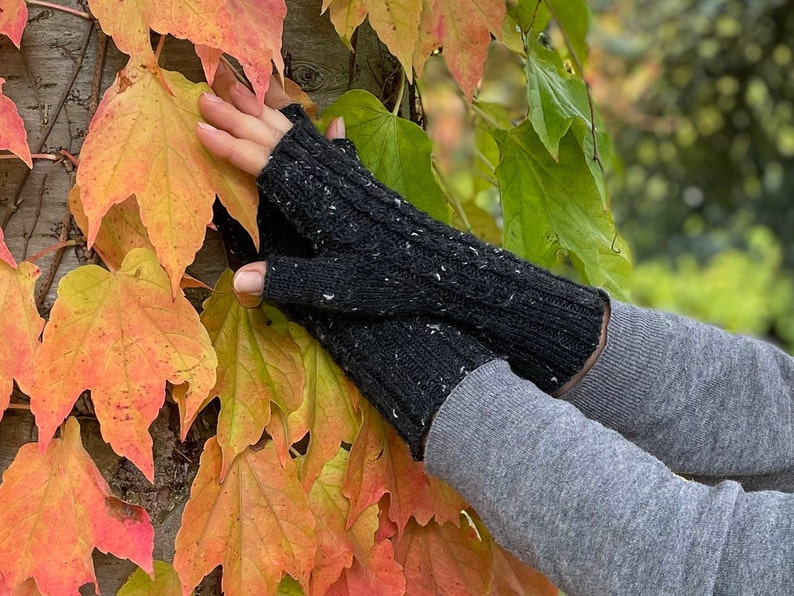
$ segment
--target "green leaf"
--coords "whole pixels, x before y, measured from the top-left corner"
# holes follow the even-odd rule
[[[603,287],[618,297],[625,296],[630,268],[627,249],[619,240],[610,213],[604,208],[598,185],[588,169],[587,157],[574,133],[570,132],[561,139],[557,161],[551,156],[530,123],[526,122],[512,131],[494,131],[500,151],[500,162],[495,173],[501,189],[504,223],[505,248],[544,267],[555,266],[560,250],[569,258],[585,283]]]
[[[560,140],[569,130],[576,119],[587,128],[591,129],[590,111],[585,84],[580,77],[567,73],[558,54],[536,43],[532,47],[527,60],[528,97],[530,109],[529,118],[535,130],[549,153],[557,159]]]
[[[569,50],[573,50],[581,65],[585,63],[587,55],[587,44],[586,39],[589,28],[591,14],[585,0],[543,0],[549,6],[552,14],[560,27],[564,32],[570,46]]]
[[[384,184],[399,193],[417,207],[443,222],[450,222],[450,212],[443,193],[433,174],[431,161],[432,143],[424,130],[413,122],[397,117],[387,110],[377,98],[364,90],[353,90],[346,93],[324,111],[322,121],[325,127],[331,119],[341,116],[344,118],[348,138],[356,145],[361,161]]]
[[[550,17],[549,11],[543,0],[519,0],[514,4],[508,2],[508,9],[507,14],[524,34],[531,30],[535,32],[540,32],[545,30],[548,24]]]
[[[304,596],[304,591],[299,583],[289,575],[286,575],[282,578],[278,588],[277,596]]]
[[[117,592],[117,596],[182,596],[181,582],[172,565],[162,561],[154,561],[154,579],[150,578],[144,570],[140,568],[133,572]]]

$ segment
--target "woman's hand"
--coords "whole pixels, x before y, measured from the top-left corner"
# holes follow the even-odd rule
[[[270,85],[265,97],[265,105],[261,105],[254,94],[235,78],[234,74],[221,62],[218,67],[213,85],[214,94],[204,93],[199,99],[200,112],[210,124],[199,123],[196,130],[198,139],[208,151],[255,176],[264,168],[273,150],[293,124],[278,110],[293,102],[276,77],[271,77]],[[329,139],[344,138],[344,126],[340,118],[330,123],[326,135]]]

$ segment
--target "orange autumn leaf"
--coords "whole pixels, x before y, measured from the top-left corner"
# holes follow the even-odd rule
[[[46,594],[76,594],[80,586],[87,582],[96,583],[91,554],[94,548],[121,558],[127,558],[151,573],[154,530],[144,509],[120,500],[112,495],[106,482],[82,445],[77,419],[71,418],[64,424],[62,438],[52,441],[43,454],[33,443],[21,447],[14,460],[4,474],[0,488],[0,572],[3,582],[12,589],[23,585],[28,578],[34,578],[39,589]]]
[[[35,380],[31,396],[31,409],[37,420],[41,450],[46,448],[57,427],[67,415],[81,392],[89,388],[103,437],[119,455],[127,457],[152,481],[153,475],[152,442],[148,430],[164,401],[166,380],[175,384],[190,383],[188,399],[202,401],[214,384],[217,359],[205,330],[194,308],[181,293],[172,301],[168,277],[150,250],[133,248],[116,274],[93,265],[78,267],[62,279],[35,361]]]
[[[403,566],[407,589],[412,594],[468,594],[475,596],[489,593],[488,587],[491,576],[491,543],[480,539],[475,529],[467,522],[462,522],[458,527],[450,523],[441,525],[434,523],[422,526],[412,519],[407,525],[403,534],[394,544],[395,560]]]
[[[292,336],[300,348],[306,376],[302,403],[299,408],[288,416],[288,425],[291,441],[297,441],[309,432],[310,438],[306,454],[301,461],[301,476],[305,487],[311,486],[326,462],[334,457],[342,442],[353,443],[361,423],[361,416],[357,412],[361,397],[354,385],[346,377],[316,340],[312,338],[304,328],[292,323],[290,327]]]
[[[114,270],[118,270],[121,266],[125,256],[134,248],[146,248],[153,251],[154,248],[149,240],[145,227],[140,219],[139,209],[135,197],[131,196],[125,200],[112,206],[102,219],[102,223],[93,246],[100,252],[104,263]],[[88,221],[83,210],[79,186],[75,184],[70,191],[68,198],[70,210],[79,228],[87,235],[88,229]]]
[[[233,273],[227,269],[218,281],[214,293],[204,304],[201,320],[208,333],[219,359],[216,384],[209,396],[219,396],[221,401],[217,439],[223,454],[221,478],[225,478],[229,466],[239,453],[259,441],[271,415],[271,401],[285,413],[298,409],[302,399],[305,375],[299,347],[289,333],[287,318],[273,307],[262,305],[256,308],[245,308],[239,302],[232,288]],[[197,412],[190,408],[184,416],[191,422]]]
[[[13,387],[12,381],[16,380],[19,387],[26,394],[30,393],[33,380],[33,367],[34,357],[39,346],[39,337],[45,321],[39,316],[34,298],[35,284],[40,274],[40,269],[31,263],[23,262],[15,269],[3,259],[0,263],[0,347],[0,417],[8,406]],[[5,247],[2,241],[2,233],[0,230],[0,249]]]
[[[383,540],[375,545],[369,552],[367,560],[363,563],[355,558],[350,568],[343,571],[339,579],[330,587],[324,596],[348,596],[358,594],[376,594],[380,596],[396,596],[413,593],[406,590],[406,584],[401,565],[395,561],[392,543],[388,540]]]
[[[22,119],[19,115],[14,102],[2,93],[2,87],[6,80],[0,76],[0,150],[9,150],[23,160],[29,168],[32,168],[32,159],[29,147],[27,141],[27,133]]]
[[[343,570],[351,567],[355,557],[361,564],[367,564],[372,550],[375,545],[375,534],[379,524],[377,503],[372,505],[362,512],[349,529],[346,526],[350,508],[350,502],[342,492],[349,455],[347,451],[340,448],[335,457],[326,463],[309,491],[309,504],[316,520],[315,531],[318,545],[316,561],[311,576],[311,593],[325,594],[327,590],[340,576]],[[398,567],[397,574],[402,575]]]
[[[149,37],[149,28],[159,33],[190,40],[196,45],[209,81],[211,81],[220,53],[225,52],[238,57],[259,98],[263,100],[269,83],[272,61],[282,73],[281,41],[283,22],[287,8],[284,0],[129,0],[119,3],[114,0],[90,0],[89,5],[104,31],[112,36],[117,47],[126,54],[145,56],[147,65],[154,66]]]
[[[407,446],[371,406],[362,404],[363,422],[351,449],[344,490],[344,494],[351,500],[351,509],[348,524],[352,524],[361,512],[381,499],[384,494],[390,493],[389,518],[397,524],[398,532],[402,532],[409,519],[422,504],[426,479],[423,466],[413,460]]]
[[[276,594],[282,575],[286,573],[295,578],[306,590],[317,547],[314,531],[314,518],[309,509],[308,498],[297,477],[297,469],[291,459],[283,469],[271,441],[262,448],[250,448],[239,455],[230,468],[224,483],[220,483],[222,455],[216,438],[206,441],[199,467],[176,539],[174,566],[181,580],[183,593],[188,593],[217,565],[223,565],[222,589],[226,595],[254,594],[261,595]]]
[[[21,37],[26,24],[28,14],[26,2],[23,0],[4,0],[0,9],[0,35],[4,35],[8,36],[17,48],[20,48]]]
[[[256,216],[258,200],[253,178],[222,160],[214,158],[200,144],[194,131],[200,119],[197,102],[199,95],[210,88],[205,84],[194,84],[178,73],[143,67],[132,61],[117,76],[115,83],[105,94],[93,120],[82,148],[77,176],[83,208],[88,221],[88,245],[96,241],[102,219],[111,207],[135,194],[140,210],[140,216],[160,260],[171,279],[172,291],[176,294],[182,275],[203,243],[206,229],[212,218],[212,205],[216,194],[232,216],[239,221],[258,243]]]
[[[500,547],[498,544],[494,543],[492,548],[493,556],[493,573],[491,581],[491,589],[494,594],[513,594],[517,596],[558,596],[559,590],[539,572],[527,566]]]

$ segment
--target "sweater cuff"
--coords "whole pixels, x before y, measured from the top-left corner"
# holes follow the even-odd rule
[[[661,313],[612,300],[610,318],[607,329],[607,340],[605,348],[590,371],[572,388],[560,397],[568,401],[588,417],[622,433],[629,433],[634,430],[642,407],[665,374],[662,364],[670,347],[666,338],[669,334],[669,325]]]

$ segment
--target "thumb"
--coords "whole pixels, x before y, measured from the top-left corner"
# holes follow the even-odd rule
[[[337,117],[330,122],[326,130],[325,137],[330,140],[340,139],[344,139],[346,131],[343,117]]]
[[[264,287],[264,279],[266,268],[266,262],[259,261],[247,264],[240,268],[235,274],[233,280],[233,287],[235,292],[239,294],[245,294],[259,296],[262,294]]]

